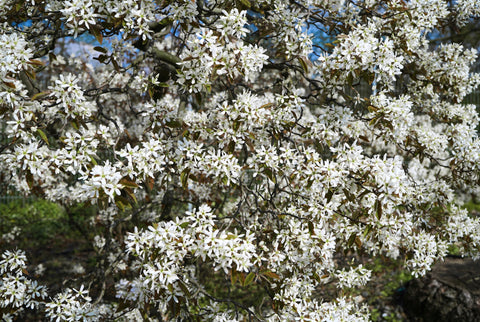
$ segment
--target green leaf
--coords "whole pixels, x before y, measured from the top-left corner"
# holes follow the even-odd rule
[[[99,46],[95,46],[93,49],[100,52],[105,53],[109,52],[108,51],[107,49]]]
[[[120,195],[116,195],[115,198],[115,202],[118,207],[123,211],[127,208],[132,208],[131,204],[130,203],[127,198],[124,197]]]
[[[373,227],[372,225],[368,224],[366,227],[364,232],[363,235],[365,237],[372,231]]]
[[[45,64],[41,61],[37,59],[31,59],[28,61],[28,65],[29,64],[36,66],[44,66]]]
[[[351,194],[346,188],[344,189],[343,190],[343,191],[348,201],[353,202],[355,201],[355,198],[353,194]]]
[[[118,301],[117,309],[116,307],[115,313],[118,313],[123,311],[128,308],[130,308],[131,305],[132,304],[125,301],[120,301],[119,303]]]
[[[190,298],[192,296],[187,286],[183,281],[179,280],[178,279],[178,284],[182,290],[186,297]]]
[[[347,78],[347,84],[350,86],[352,86],[354,80],[353,73],[349,72],[351,73],[348,73]]]
[[[245,279],[245,273],[239,272],[237,272],[238,281],[239,280],[241,285],[244,285]]]
[[[100,28],[95,25],[91,25],[90,28],[90,33],[93,34],[97,41],[98,41],[101,45],[103,41],[103,37]]]
[[[378,220],[380,220],[382,216],[383,212],[381,201],[378,199],[377,199],[374,206],[375,208],[376,216]]]
[[[138,202],[135,195],[131,189],[132,188],[124,188],[123,191],[125,191],[129,197],[133,200],[135,204],[138,204]]]
[[[22,8],[25,3],[25,0],[19,0],[21,1],[17,2],[15,8],[17,13],[18,12],[22,9]]]
[[[275,105],[272,103],[268,103],[266,104],[265,104],[261,106],[260,105],[260,109],[269,109]]]
[[[120,71],[120,67],[117,62],[112,56],[111,58],[111,62],[113,65],[115,70],[118,72]]]
[[[90,155],[89,154],[92,164],[97,165],[98,165],[98,164],[94,157]]]
[[[362,247],[362,243],[359,237],[357,236],[356,235],[354,242],[356,246],[360,249]]]
[[[115,200],[115,203],[117,206],[122,212],[125,211],[125,206],[121,201],[117,200],[116,202]]]
[[[310,221],[308,221],[308,227],[310,235],[315,235],[314,230],[314,224]]]
[[[228,143],[227,151],[231,154],[233,154],[234,150],[235,152],[235,147],[236,145],[234,141],[230,141],[229,145]]]
[[[26,174],[26,181],[28,185],[28,186],[31,190],[33,187],[34,181],[32,173],[29,170]]]
[[[226,186],[228,186],[229,180],[230,179],[226,176],[225,175],[222,179],[222,183]]]
[[[231,274],[231,284],[232,286],[235,285],[235,284],[238,279],[238,272],[234,269],[232,269]]]
[[[249,0],[240,0],[241,3],[248,9],[250,9],[252,5],[251,4]]]
[[[298,59],[300,63],[300,64],[305,72],[306,73],[308,74],[309,70],[308,72],[308,66],[307,62],[304,57],[298,57]]]
[[[171,128],[179,128],[183,125],[182,124],[180,121],[176,120],[172,120],[167,122],[166,121],[165,125]]]
[[[348,239],[347,244],[348,247],[352,247],[355,242],[355,240],[357,237],[356,233],[352,233]]]
[[[411,22],[412,20],[413,22],[413,18],[411,13],[410,10],[406,9],[405,12],[409,18]]]
[[[363,135],[359,135],[359,138],[364,141],[369,143],[370,142],[367,136]]]
[[[381,123],[385,126],[389,129],[390,129],[391,132],[394,132],[394,128],[391,122],[387,120],[385,120]]]
[[[326,194],[326,199],[328,204],[330,202],[334,194],[334,191],[330,189]]]
[[[48,139],[46,135],[42,130],[38,129],[37,130],[37,131],[44,142],[48,145],[49,145],[49,143]]]
[[[149,190],[149,191],[153,190],[154,186],[154,178],[150,177],[149,177],[145,180],[145,184],[146,186]]]
[[[232,127],[234,131],[238,131],[239,128],[242,122],[241,123],[238,119],[236,120],[232,123]]]
[[[277,274],[273,272],[269,271],[264,271],[262,272],[261,273],[261,274],[270,278],[273,279],[277,280],[280,279],[280,276]]]
[[[276,179],[271,169],[269,168],[265,168],[264,172],[270,180],[274,183],[276,183]]]
[[[34,100],[42,99],[43,98],[49,95],[51,93],[46,91],[45,91],[43,92],[38,93],[34,95],[33,95],[31,99]]]
[[[137,188],[140,186],[133,181],[125,177],[118,182],[121,184],[125,186],[126,187],[133,188]]]
[[[104,63],[109,56],[102,54],[97,57],[92,58],[96,60],[97,60],[102,63]]]
[[[15,86],[14,83],[3,81],[3,84],[10,88],[15,89],[17,88]]]
[[[243,286],[247,286],[252,283],[256,275],[254,272],[250,272],[245,279],[244,284],[243,282]]]
[[[180,176],[182,186],[184,190],[186,190],[188,186],[187,187],[189,175],[190,174],[190,170],[189,168],[185,168],[182,172]]]

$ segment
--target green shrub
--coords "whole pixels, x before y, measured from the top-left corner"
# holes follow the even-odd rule
[[[64,233],[68,230],[68,224],[64,209],[60,206],[54,203],[42,199],[38,199],[30,202],[26,202],[21,200],[14,201],[4,204],[0,204],[0,234],[2,235],[10,232],[16,227],[20,228],[20,234],[18,240],[21,244],[23,242],[38,243],[43,244],[59,234]]]

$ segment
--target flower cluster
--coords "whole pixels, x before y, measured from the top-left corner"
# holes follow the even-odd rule
[[[200,29],[197,33],[188,40],[188,49],[182,56],[182,71],[179,77],[178,82],[190,92],[198,92],[206,90],[211,87],[211,80],[225,75],[231,79],[242,77],[247,81],[253,78],[254,73],[261,70],[268,56],[264,55],[265,50],[255,45],[248,45],[239,40],[246,35],[248,29],[244,28],[247,22],[245,17],[246,11],[239,12],[236,8],[229,12],[223,11],[223,16],[214,25],[213,30],[204,28]]]
[[[45,287],[38,285],[36,281],[33,281],[27,278],[28,274],[26,270],[26,257],[24,251],[16,251],[12,252],[7,250],[2,254],[0,262],[0,307],[4,313],[9,311],[14,313],[25,308],[33,309],[38,308],[40,304],[47,295]],[[13,317],[9,314],[3,314],[2,318],[7,319]]]
[[[94,321],[98,319],[99,313],[95,307],[90,304],[92,300],[88,295],[88,291],[85,290],[83,284],[80,289],[67,289],[63,292],[56,295],[52,302],[46,304],[46,316],[52,320],[73,321],[79,320],[84,321]]]
[[[6,90],[6,83],[13,83],[14,81],[13,75],[19,72],[24,68],[26,68],[29,61],[32,57],[32,49],[28,47],[28,43],[22,35],[15,33],[6,34],[2,33],[0,36],[0,45],[2,49],[2,53],[0,55],[0,81],[2,81],[2,92]]]
[[[109,201],[114,201],[116,196],[121,194],[120,190],[124,187],[120,182],[120,179],[123,179],[121,173],[117,171],[117,169],[110,164],[108,160],[103,166],[97,165],[93,167],[89,173],[84,175],[82,178],[86,182],[82,185],[86,191],[87,199],[98,199],[103,193],[108,197]]]
[[[86,100],[78,83],[78,78],[76,78],[71,74],[63,75],[62,73],[56,81],[55,79],[55,84],[50,87],[51,92],[51,96],[55,101],[55,105],[44,112],[51,118],[56,118],[59,113],[63,114],[68,118],[89,118],[95,110],[96,106],[90,102]]]

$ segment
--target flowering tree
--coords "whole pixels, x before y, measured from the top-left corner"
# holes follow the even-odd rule
[[[0,146],[0,177],[17,190],[55,201],[67,207],[77,203],[94,203],[100,211],[92,224],[104,228],[92,241],[102,258],[95,274],[87,275],[78,288],[51,295],[27,276],[26,259],[22,251],[5,251],[0,262],[0,312],[6,320],[25,308],[37,309],[53,320],[184,319],[226,321],[249,319],[268,320],[368,320],[368,312],[346,297],[324,302],[314,291],[334,282],[339,289],[359,287],[369,282],[371,272],[360,264],[341,265],[335,256],[346,253],[399,259],[417,276],[422,275],[455,244],[467,255],[477,256],[480,243],[480,222],[462,209],[462,202],[479,194],[480,144],[476,129],[479,121],[475,106],[462,104],[462,99],[480,84],[480,75],[469,73],[478,53],[455,42],[434,46],[428,40],[431,33],[453,25],[461,27],[480,15],[480,6],[475,0],[299,1],[231,1],[1,0],[0,5],[0,120],[6,125],[7,142]],[[94,46],[82,41],[85,34],[96,38]],[[371,87],[368,93],[358,90],[363,83]]]

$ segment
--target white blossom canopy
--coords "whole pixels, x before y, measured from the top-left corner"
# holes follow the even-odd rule
[[[445,256],[450,245],[458,245],[464,254],[477,257],[480,244],[480,222],[462,207],[463,202],[479,195],[480,143],[477,131],[479,118],[475,106],[461,103],[480,83],[480,75],[470,72],[478,51],[453,42],[434,46],[429,39],[449,28],[461,28],[480,15],[480,6],[476,0],[399,0],[381,1],[263,0],[214,1],[88,0],[0,0],[0,122],[4,125],[6,140],[0,142],[0,180],[16,190],[63,204],[92,203],[99,206],[98,224],[105,225],[104,235],[95,237],[95,247],[105,260],[96,281],[115,280],[115,300],[105,298],[105,281],[101,291],[89,289],[93,282],[86,279],[80,289],[68,289],[47,301],[46,291],[24,275],[25,255],[20,251],[4,253],[0,265],[0,314],[10,318],[24,306],[42,310],[53,320],[100,320],[153,318],[228,321],[250,319],[274,321],[368,321],[368,312],[346,296],[324,302],[314,291],[334,281],[339,289],[359,287],[369,282],[372,272],[360,264],[342,265],[335,259],[345,253],[401,259],[416,277],[425,274],[435,261]],[[229,294],[220,288],[231,288],[238,292]]]

